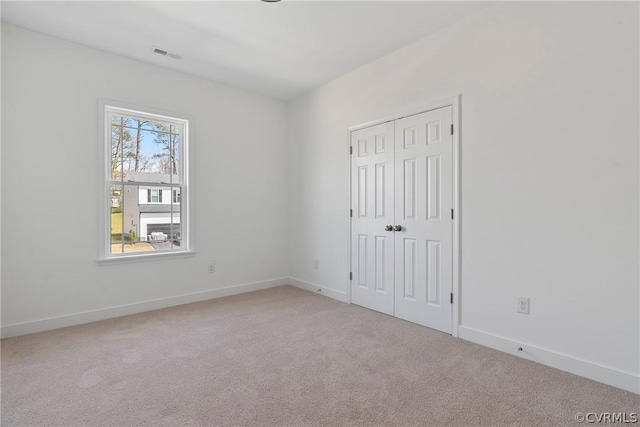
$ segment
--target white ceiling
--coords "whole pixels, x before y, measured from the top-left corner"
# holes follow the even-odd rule
[[[284,0],[278,3],[266,3],[258,0],[244,1],[129,1],[123,2],[101,1],[1,1],[2,21],[107,51],[280,99],[289,100],[433,32],[489,4],[480,2],[424,1],[328,1]],[[176,60],[153,53],[152,46],[179,53],[184,59]]]

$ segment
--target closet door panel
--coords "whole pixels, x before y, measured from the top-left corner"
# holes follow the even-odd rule
[[[452,288],[452,241],[453,223],[449,213],[453,205],[453,151],[451,131],[452,115],[451,106],[399,119],[395,123],[395,186],[396,202],[395,211],[396,225],[402,228],[395,232],[395,316],[449,333],[451,329],[451,305],[449,296]]]
[[[392,315],[394,314],[394,234],[392,230],[384,230],[394,222],[394,142],[393,121],[352,132],[351,137],[351,207],[353,215],[351,219],[351,269],[353,276],[351,282],[351,297],[352,303]]]

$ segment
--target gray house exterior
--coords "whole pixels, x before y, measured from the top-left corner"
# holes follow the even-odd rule
[[[123,226],[125,233],[135,233],[136,241],[154,241],[166,239],[179,240],[180,236],[180,215],[181,211],[180,196],[180,187],[173,184],[179,182],[178,177],[167,174],[140,172],[126,172],[124,179],[123,210]]]

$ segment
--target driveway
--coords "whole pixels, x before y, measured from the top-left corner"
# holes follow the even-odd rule
[[[170,240],[165,241],[167,242],[149,242],[150,246],[151,246],[156,250],[167,250],[179,248],[179,245],[178,245]]]

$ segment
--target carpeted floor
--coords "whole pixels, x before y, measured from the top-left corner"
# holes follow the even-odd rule
[[[439,332],[352,305],[348,305],[288,286],[277,288],[20,337],[2,340],[2,425],[113,426],[341,425],[499,426],[572,425],[577,412],[640,412],[640,396],[460,340]]]

